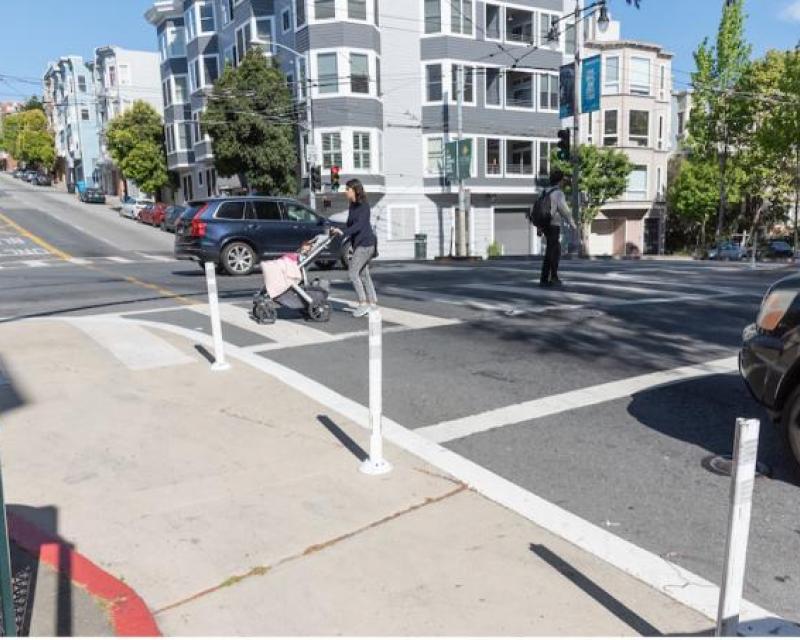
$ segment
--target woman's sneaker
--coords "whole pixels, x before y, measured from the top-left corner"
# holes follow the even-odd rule
[[[357,308],[353,312],[353,317],[361,317],[366,315],[370,311],[370,307],[366,304],[359,304]]]

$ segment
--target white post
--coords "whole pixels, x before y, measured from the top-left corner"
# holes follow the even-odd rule
[[[214,371],[223,371],[230,368],[230,364],[225,361],[218,298],[218,293],[216,280],[215,265],[213,262],[205,262],[205,268],[208,292],[212,334],[214,345],[214,356],[215,360],[211,368]]]
[[[382,319],[379,309],[369,312],[369,419],[371,431],[369,458],[360,465],[360,472],[371,475],[379,475],[391,472],[392,466],[383,457],[382,426]]]
[[[760,424],[759,420],[748,420],[737,418],[732,471],[732,480],[730,498],[731,505],[725,553],[725,567],[720,595],[716,631],[716,636],[735,637],[737,632],[743,588],[751,513],[752,498],[755,476]]]

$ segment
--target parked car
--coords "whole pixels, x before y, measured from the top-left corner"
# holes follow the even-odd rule
[[[763,300],[755,323],[745,328],[740,356],[740,371],[748,389],[755,399],[765,407],[782,433],[788,448],[800,470],[800,274],[781,279],[768,290]]]
[[[290,199],[253,196],[228,198],[214,198],[190,203],[190,208],[179,218],[176,229],[175,255],[177,259],[213,262],[230,275],[247,275],[254,270],[262,259],[267,259],[297,250],[303,242],[320,234],[327,234],[332,226],[343,226],[325,219],[298,202]],[[341,242],[337,239],[316,263],[320,268],[330,268],[343,259]]]
[[[12,174],[13,178],[21,179],[23,174],[24,174],[24,170],[20,169],[16,169]]]
[[[121,216],[133,219],[137,219],[140,211],[145,207],[149,205],[154,204],[153,200],[142,198],[132,198],[128,201],[123,203],[120,213]]]
[[[170,205],[166,210],[164,220],[161,226],[162,230],[170,232],[175,232],[175,228],[178,220],[180,218],[181,214],[185,212],[187,208],[179,205]]]
[[[82,202],[100,204],[106,204],[106,199],[105,194],[98,188],[89,187],[85,189],[80,193],[79,197]]]
[[[139,213],[138,219],[140,222],[154,226],[161,226],[163,222],[166,213],[167,205],[159,202],[148,206],[142,209]]]
[[[719,247],[715,246],[711,247],[708,251],[708,258],[711,260],[732,260],[739,261],[745,258],[746,250],[740,245],[727,241],[720,244]]]
[[[44,173],[38,173],[31,182],[38,186],[52,186],[52,179],[48,174]]]
[[[790,244],[782,240],[773,240],[768,242],[764,248],[759,249],[756,257],[770,259],[782,259],[794,257],[794,251]]]
[[[22,179],[27,182],[30,183],[35,179],[38,174],[38,172],[34,170],[28,170],[23,173]]]

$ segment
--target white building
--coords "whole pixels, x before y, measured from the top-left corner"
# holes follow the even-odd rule
[[[602,55],[602,94],[600,112],[581,115],[581,143],[622,150],[634,165],[626,191],[620,199],[606,204],[593,223],[589,251],[594,255],[624,255],[629,256],[663,253],[666,217],[666,191],[668,162],[672,149],[672,54],[655,44],[621,39],[619,21],[612,21],[603,31],[594,19],[583,23],[583,59],[596,55]]]
[[[124,189],[119,171],[108,152],[105,134],[109,122],[122,113],[126,111],[137,101],[143,101],[149,104],[162,116],[164,110],[162,98],[160,73],[158,52],[128,50],[115,46],[104,46],[95,49],[94,70],[94,81],[96,98],[100,156],[98,183],[106,194],[117,195]]]

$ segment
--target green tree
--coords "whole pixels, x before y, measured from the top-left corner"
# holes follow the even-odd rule
[[[53,137],[48,130],[47,118],[42,110],[31,110],[18,113],[19,119],[13,126],[16,131],[16,138],[8,151],[18,160],[23,162],[27,165],[36,166],[47,169],[51,168],[55,160],[55,150]]]
[[[720,196],[718,206],[718,221],[716,234],[718,242],[725,227],[725,215],[729,205],[728,198],[729,161],[732,154],[752,132],[742,126],[744,101],[733,91],[748,66],[751,50],[744,37],[744,0],[729,0],[723,7],[716,43],[713,47],[705,39],[694,53],[696,70],[692,75],[693,95],[692,115],[689,126],[691,152],[706,158],[715,157],[719,165]]]
[[[268,61],[261,50],[256,47],[248,52],[241,65],[235,69],[228,66],[215,84],[206,112],[202,117],[202,125],[211,137],[217,172],[224,177],[238,176],[243,187],[274,195],[295,193],[297,189],[296,174],[298,163],[293,102],[284,77],[275,64]]]
[[[667,197],[670,213],[675,220],[694,232],[696,240],[696,248],[705,247],[707,234],[710,224],[718,210],[719,196],[719,166],[715,161],[696,156],[681,163],[674,181],[668,190]]]
[[[135,182],[143,192],[150,194],[154,194],[161,188],[169,183],[169,177],[163,155],[163,148],[148,139],[137,144],[125,158],[119,166],[124,175]]]
[[[29,98],[22,107],[22,111],[38,110],[43,112],[45,111],[43,102],[39,97],[34,95]]]
[[[111,156],[126,178],[132,180],[146,193],[154,194],[169,182],[163,139],[163,127],[161,116],[146,102],[136,101],[131,108],[110,122],[107,131],[107,145]]]
[[[587,201],[582,210],[582,252],[587,253],[589,236],[591,232],[591,224],[606,203],[619,197],[625,192],[633,166],[627,156],[622,152],[611,149],[598,148],[592,145],[581,145],[577,151],[580,165],[580,191],[586,195]],[[558,159],[557,152],[553,152],[551,165],[562,170],[567,177],[571,178],[573,167],[570,161]],[[566,190],[571,193],[571,186]]]
[[[0,146],[12,156],[16,158],[16,150],[17,140],[22,119],[21,113],[13,113],[2,118],[2,138],[0,141]]]

